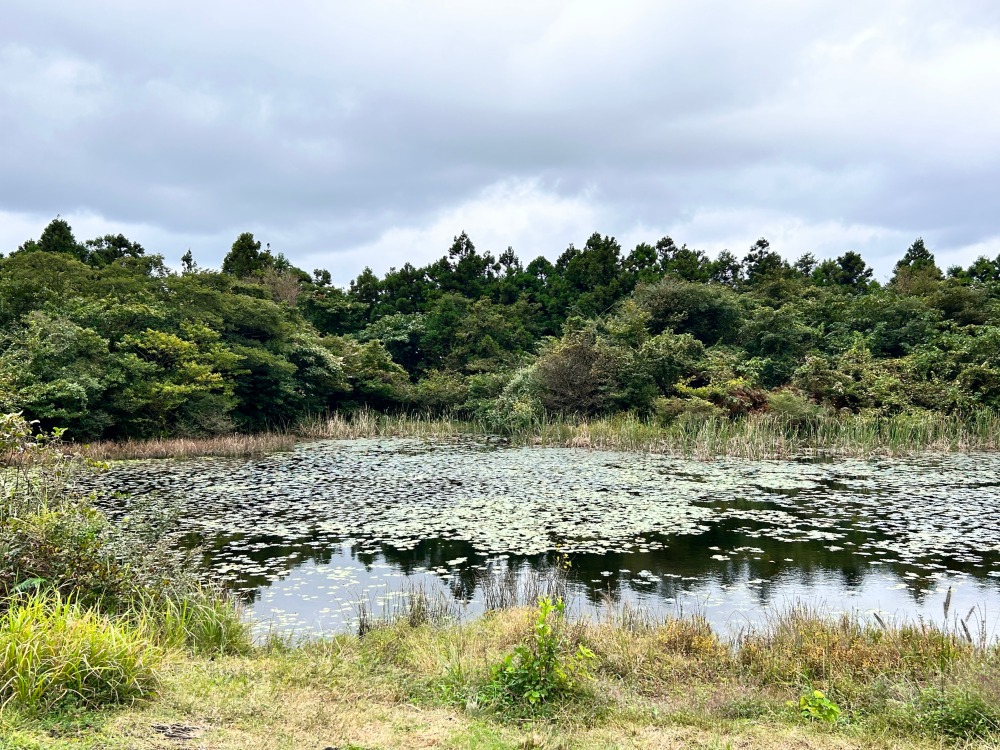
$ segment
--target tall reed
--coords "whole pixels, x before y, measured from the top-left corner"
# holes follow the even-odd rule
[[[733,419],[721,416],[677,420],[667,425],[630,413],[590,418],[553,414],[545,415],[524,426],[498,435],[490,424],[480,420],[418,413],[386,414],[364,409],[355,412],[337,413],[304,421],[291,432],[222,436],[200,439],[182,439],[96,443],[82,448],[86,456],[99,460],[209,456],[249,456],[291,449],[298,440],[375,438],[383,437],[452,438],[467,434],[492,436],[521,445],[537,445],[664,453],[705,460],[725,456],[755,460],[818,454],[864,457],[877,455],[902,456],[926,451],[1000,451],[1000,412],[985,409],[962,415],[930,412],[893,415],[868,414],[822,415],[801,421],[765,411]]]
[[[485,432],[483,426],[473,421],[456,420],[449,416],[435,416],[428,414],[384,414],[365,409],[356,412],[344,413],[337,412],[324,417],[317,417],[300,424],[295,431],[302,437],[309,439],[349,439],[383,437],[414,437],[427,438],[452,437],[464,434]]]
[[[817,454],[864,457],[876,455],[902,456],[925,451],[1000,451],[1000,413],[985,410],[966,415],[928,413],[887,416],[866,414],[828,415],[803,423],[767,413],[753,414],[737,419],[713,416],[697,420],[679,420],[664,426],[631,414],[591,419],[578,419],[550,415],[529,428],[514,432],[511,438],[514,443],[616,450],[657,452],[704,459],[726,456],[755,460]]]
[[[292,449],[298,439],[295,434],[288,432],[270,432],[268,433],[222,435],[200,438],[154,438],[146,440],[102,441],[85,445],[79,448],[86,457],[97,461],[184,458],[203,456],[238,457],[248,457]]]
[[[156,596],[148,594],[140,599],[131,614],[141,622],[152,617],[152,635],[166,647],[186,650],[197,655],[248,654],[252,649],[251,624],[244,618],[238,601],[224,592],[209,588],[188,586],[182,592],[166,592]]]

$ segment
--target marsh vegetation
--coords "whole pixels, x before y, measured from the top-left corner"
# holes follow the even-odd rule
[[[937,596],[942,580],[928,556],[986,566],[995,530],[982,516],[952,528],[997,482],[989,456],[947,455],[935,463],[797,463],[697,462],[652,455],[497,445],[468,437],[449,441],[394,438],[318,442],[264,457],[120,463],[98,480],[133,493],[126,507],[83,495],[89,476],[82,461],[12,416],[4,422],[7,453],[0,544],[5,566],[0,624],[0,729],[5,747],[160,747],[165,737],[223,748],[331,746],[362,748],[403,747],[426,741],[458,747],[722,747],[732,742],[766,749],[804,741],[815,747],[937,747],[944,741],[989,748],[1000,727],[995,695],[1000,676],[1000,648],[986,619],[959,606],[958,588]],[[735,630],[715,625],[703,614],[658,611],[621,596],[626,587],[579,587],[590,555],[604,563],[633,554],[650,561],[684,539],[722,539],[712,515],[722,508],[760,540],[783,533],[777,544],[857,545],[856,553],[892,550],[888,565],[903,561],[927,572],[915,588],[941,609],[923,620],[777,606],[765,618]],[[432,556],[463,542],[474,552],[434,576],[452,586],[415,587],[396,576],[390,606],[357,596],[350,628],[314,635],[271,629],[253,641],[236,601],[198,574],[201,559],[189,550],[196,506],[209,569],[223,573],[221,549],[259,553],[280,579],[299,555],[273,553],[307,539],[319,563],[331,540],[312,533],[325,524],[349,523],[363,563],[392,538],[401,570],[431,532],[440,537]],[[842,521],[863,514],[878,528],[877,506],[901,524],[865,545],[856,527],[805,512],[819,487],[837,490]],[[527,479],[553,511],[539,516],[540,504],[515,517],[512,504],[484,513],[477,505]],[[902,493],[934,497],[947,488],[954,506],[932,531],[915,525],[918,500]],[[482,601],[478,616],[456,600],[464,581],[474,583]],[[421,513],[393,517],[394,491],[405,492]],[[771,565],[766,540],[743,552],[746,564]],[[241,519],[247,491],[266,508]],[[741,551],[727,548],[716,562],[731,568]],[[252,583],[254,572],[236,565],[236,582]],[[187,484],[188,511],[171,491]],[[602,604],[585,612],[576,602],[596,596]],[[449,496],[452,508],[437,517],[429,512]],[[514,525],[483,523],[491,514],[510,518]],[[703,488],[699,504],[684,499],[693,487]],[[559,450],[588,460],[574,467]],[[323,502],[339,504],[309,521]],[[673,491],[643,500],[657,486]]]

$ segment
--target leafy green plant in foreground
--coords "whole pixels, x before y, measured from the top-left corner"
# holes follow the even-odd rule
[[[799,697],[797,704],[789,700],[788,705],[792,707],[796,707],[801,716],[806,719],[820,721],[830,724],[836,723],[841,715],[841,708],[831,700],[820,690],[813,690]]]
[[[582,683],[591,679],[589,667],[596,655],[581,643],[572,649],[564,629],[564,600],[539,597],[531,636],[518,646],[491,670],[491,684],[505,701],[534,707],[570,696],[580,690]]]

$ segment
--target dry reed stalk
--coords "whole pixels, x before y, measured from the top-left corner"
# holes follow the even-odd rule
[[[215,456],[238,457],[256,456],[291,449],[298,439],[292,433],[262,433],[253,435],[237,434],[200,438],[159,438],[147,440],[129,440],[121,442],[105,441],[75,447],[87,458],[98,461],[117,460],[135,460],[177,458],[188,458],[200,456]]]

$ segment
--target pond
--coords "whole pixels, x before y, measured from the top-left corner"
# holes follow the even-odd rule
[[[304,635],[353,628],[362,599],[377,612],[410,586],[439,591],[471,614],[482,610],[484,576],[526,579],[565,567],[572,607],[587,614],[624,601],[661,613],[702,613],[723,632],[738,630],[794,603],[908,619],[942,620],[944,599],[951,588],[951,611],[994,628],[1000,606],[1000,454],[945,454],[906,458],[703,462],[653,454],[511,446],[473,437],[454,440],[372,439],[304,443],[289,452],[252,459],[213,458],[119,463],[98,478],[101,501],[121,513],[127,497],[153,496],[182,503],[185,543],[202,546],[208,573],[244,594],[258,624]]]

